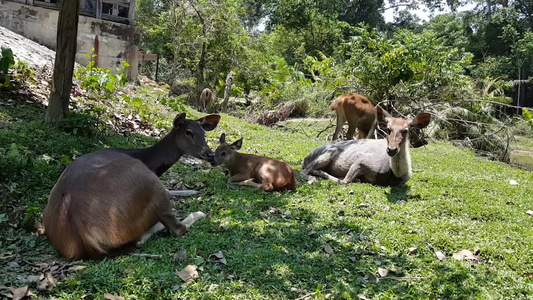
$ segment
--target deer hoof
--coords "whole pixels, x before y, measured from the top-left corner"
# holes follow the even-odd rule
[[[316,183],[317,181],[316,177],[311,177],[307,182],[308,184],[312,184],[311,185]]]

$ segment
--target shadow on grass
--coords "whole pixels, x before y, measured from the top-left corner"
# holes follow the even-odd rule
[[[389,192],[385,193],[388,201],[393,203],[397,203],[401,201],[407,202],[408,201],[421,199],[421,195],[419,194],[415,194],[413,195],[409,194],[410,188],[411,190],[410,186],[406,185],[403,185],[399,186],[391,187]]]

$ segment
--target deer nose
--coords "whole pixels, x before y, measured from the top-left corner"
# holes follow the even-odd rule
[[[398,152],[398,148],[396,147],[393,148],[389,147],[387,149],[387,154],[392,157],[396,155]]]
[[[215,156],[213,152],[211,151],[210,151],[205,154],[205,158],[208,162],[213,163],[214,163],[214,160]]]

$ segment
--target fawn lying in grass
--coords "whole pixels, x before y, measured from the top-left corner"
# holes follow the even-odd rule
[[[218,165],[223,164],[229,169],[231,177],[228,180],[228,182],[262,189],[266,191],[281,190],[295,190],[297,186],[293,170],[286,162],[261,156],[236,152],[242,147],[243,140],[242,138],[231,144],[226,143],[225,134],[220,135],[220,145],[215,152],[215,163]]]

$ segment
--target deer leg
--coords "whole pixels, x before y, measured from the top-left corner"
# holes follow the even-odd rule
[[[310,173],[312,174],[319,177],[333,181],[339,183],[340,181],[341,180],[329,174],[322,170],[314,170]]]
[[[244,181],[251,178],[247,175],[246,174],[238,173],[228,178],[227,182],[230,183],[236,183]]]
[[[334,156],[331,152],[327,151],[317,157],[307,166],[300,172],[300,176],[306,180],[307,180],[309,184],[314,184],[312,183],[316,182],[316,177],[308,175],[315,171],[315,170],[319,170],[325,167],[333,160]]]
[[[253,178],[251,178],[238,182],[233,182],[238,185],[248,186],[256,188],[262,188],[262,184],[260,183],[256,183]]]
[[[342,182],[340,183],[347,184],[352,182],[359,177],[361,173],[361,169],[360,164],[356,162],[351,165],[348,171],[343,180],[339,181]]]
[[[163,212],[160,216],[160,222],[171,232],[176,236],[181,236],[185,234],[186,233],[188,229],[186,225],[179,221],[178,220],[173,213],[169,211]]]
[[[355,130],[356,128],[350,124],[349,125],[349,126],[346,138],[348,140],[352,140],[354,138]]]
[[[137,246],[141,246],[143,244],[148,240],[149,240],[151,236],[165,229],[165,226],[160,222],[158,222],[147,231],[145,232],[141,238],[137,243]]]
[[[338,138],[339,132],[340,132],[345,121],[339,113],[337,111],[336,116],[337,114],[336,122],[337,122],[335,130],[333,136],[332,141],[334,141]]]

